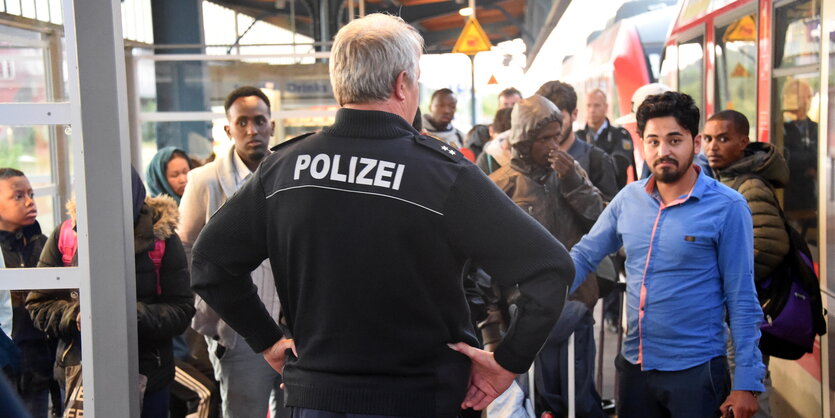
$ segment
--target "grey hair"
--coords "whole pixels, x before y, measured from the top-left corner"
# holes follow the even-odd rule
[[[425,43],[417,30],[398,17],[380,13],[375,13],[353,21],[341,28],[335,37],[329,65],[330,77],[335,97],[340,106],[351,103],[360,104],[387,100],[390,96],[397,76],[405,70],[407,81],[411,83],[417,82],[419,67],[419,59]]]

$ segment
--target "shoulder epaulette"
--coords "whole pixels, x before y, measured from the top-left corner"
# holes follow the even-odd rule
[[[451,160],[457,162],[463,158],[462,154],[454,147],[448,144],[439,138],[429,135],[416,135],[414,138],[416,143],[417,143],[433,150],[445,156]]]
[[[314,131],[311,131],[313,132],[308,132],[296,137],[290,139],[276,145],[269,149],[274,152],[278,150],[280,148],[291,143],[293,143],[308,137],[318,132]]]

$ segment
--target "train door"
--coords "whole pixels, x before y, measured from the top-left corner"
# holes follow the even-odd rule
[[[789,182],[783,190],[783,205],[787,218],[803,236],[809,245],[815,262],[820,263],[819,202],[819,132],[821,88],[820,81],[820,46],[821,24],[820,17],[821,1],[817,0],[775,1],[769,29],[761,26],[761,30],[770,30],[770,42],[759,46],[765,48],[771,47],[770,63],[765,61],[761,65],[771,65],[771,80],[760,80],[770,83],[770,140],[785,156],[790,172]],[[816,343],[815,351],[795,362],[773,359],[770,369],[775,391],[779,396],[772,404],[774,416],[820,416],[822,412],[822,384],[820,345]]]
[[[825,233],[822,237],[821,254],[832,254],[832,250],[835,246],[835,2],[826,2],[822,7],[823,22],[822,27],[823,53],[821,83],[829,88],[821,90],[821,97],[826,99],[821,102],[821,132],[826,139],[820,148],[825,155],[821,160],[822,174],[819,178],[823,184],[819,189],[825,197],[824,202],[821,206],[826,215],[821,217],[823,223],[821,231]],[[827,376],[824,381],[826,399],[824,412],[828,416],[833,417],[833,404],[835,404],[835,361],[835,351],[835,330],[830,316],[827,338],[828,343],[828,364],[824,361],[824,370]],[[826,281],[823,285],[825,300],[825,305],[831,313],[835,307],[835,262],[829,262],[828,257],[822,257],[821,271],[825,273]]]

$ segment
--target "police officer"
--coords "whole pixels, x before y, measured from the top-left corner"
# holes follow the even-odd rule
[[[334,125],[275,147],[246,184],[210,219],[193,248],[193,288],[206,302],[284,377],[285,401],[296,417],[424,416],[453,417],[463,408],[483,409],[529,367],[559,315],[574,268],[563,246],[510,200],[456,150],[442,142],[419,134],[410,124],[418,106],[419,57],[424,44],[416,30],[395,16],[373,14],[345,25],[335,37],[330,64],[331,83],[340,106]],[[493,354],[477,348],[460,274],[469,259],[506,286],[518,286],[520,293],[507,334]],[[247,273],[269,256],[287,327],[280,327],[268,316]]]
[[[626,129],[612,125],[606,116],[608,109],[607,97],[601,89],[594,89],[587,96],[586,104],[587,110],[587,122],[584,128],[575,133],[577,137],[602,149],[611,156],[615,165],[617,186],[620,190],[630,181],[635,180],[636,170],[633,152],[634,150],[632,138]]]

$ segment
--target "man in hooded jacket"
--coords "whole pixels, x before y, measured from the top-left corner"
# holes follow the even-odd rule
[[[517,103],[513,108],[509,141],[512,148],[512,157],[509,165],[504,166],[489,176],[501,190],[569,249],[590,229],[604,208],[604,196],[592,183],[578,162],[567,153],[559,149],[559,139],[562,132],[563,114],[554,103],[542,96],[535,95]],[[575,334],[575,372],[577,417],[603,417],[599,396],[595,389],[593,377],[595,353],[592,310],[597,300],[597,280],[587,280],[565,304],[562,314],[537,359],[536,378],[537,391],[551,410],[559,414],[567,414],[567,370],[568,336]]]

